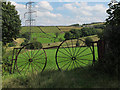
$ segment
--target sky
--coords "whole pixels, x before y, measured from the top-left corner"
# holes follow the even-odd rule
[[[97,0],[96,2],[92,0],[88,0],[84,1],[80,0],[77,1],[73,0],[58,0],[53,2],[52,0],[49,0],[49,3],[48,0],[45,1],[41,0],[33,0],[36,2],[34,3],[33,4],[32,11],[34,11],[36,12],[32,14],[32,19],[35,19],[35,23],[32,25],[38,25],[49,26],[53,25],[51,26],[59,25],[64,26],[74,24],[83,24],[95,22],[104,22],[108,15],[106,12],[106,11],[108,8],[108,2],[109,4],[110,0]],[[22,26],[25,26],[25,21],[29,18],[28,14],[25,14],[26,12],[28,12],[28,9],[26,9],[26,5],[27,0],[26,1],[26,2],[22,2],[22,0],[11,0],[12,4],[16,6],[16,10],[17,10],[19,15],[22,22]],[[24,14],[26,15],[25,16],[24,18]]]

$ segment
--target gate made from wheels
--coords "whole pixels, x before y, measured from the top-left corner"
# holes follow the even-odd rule
[[[39,72],[37,71],[42,72],[43,72],[46,66],[47,62],[47,56],[45,50],[41,48],[42,49],[38,48],[34,48],[34,47],[33,43],[30,43],[26,45],[21,47],[22,48],[14,48],[13,53],[13,57],[12,59],[10,72],[13,73],[16,71],[20,73],[21,74],[26,74],[32,72],[32,73],[35,72]]]
[[[66,70],[64,71],[71,70],[77,68],[83,68],[88,65],[94,65],[95,61],[95,50],[94,43],[96,43],[98,48],[99,44],[100,46],[100,42],[98,45],[98,41],[94,42],[93,43],[92,41],[90,46],[86,45],[85,41],[81,39],[72,39],[70,40],[64,40],[58,47],[55,56],[56,64],[58,68],[58,70]],[[47,62],[47,56],[45,51],[42,47],[41,49],[37,48],[33,48],[33,44],[31,43],[30,43],[26,45],[21,47],[22,48],[14,48],[13,52],[13,56],[12,59],[10,72],[13,73],[17,71],[17,72],[25,74],[31,72],[35,72],[40,71],[38,72],[43,72],[46,66]],[[98,54],[98,56],[100,52],[100,50],[97,51],[99,51]],[[101,56],[99,56],[97,57],[99,58]],[[98,49],[100,49],[99,47]]]
[[[72,39],[70,40],[66,40],[61,43],[58,47],[58,49],[57,49],[55,58],[57,66],[60,71],[63,70],[70,70],[76,68],[84,68],[84,66],[91,65],[93,65],[95,61],[95,56],[94,43],[90,43],[92,44],[90,46],[86,45],[85,41],[81,39]]]

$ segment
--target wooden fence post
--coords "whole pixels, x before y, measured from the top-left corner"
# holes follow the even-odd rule
[[[95,62],[95,52],[94,47],[94,43],[92,43],[93,52],[92,50],[93,56],[93,66]]]
[[[98,52],[98,59],[99,63],[100,61],[103,57],[105,53],[105,44],[104,40],[98,40],[97,46]]]

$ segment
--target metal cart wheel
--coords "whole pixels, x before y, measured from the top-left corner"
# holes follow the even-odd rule
[[[16,57],[16,62],[15,60],[16,67],[19,73],[22,74],[26,74],[30,72],[33,72],[31,73],[36,72],[43,72],[46,66],[47,62],[47,56],[45,50],[41,48],[42,49],[36,48],[34,48],[33,43],[29,43],[31,44],[28,44],[22,47],[19,51]]]
[[[84,68],[84,66],[86,66],[90,64],[92,64],[93,60],[93,55],[91,47],[88,47],[82,39],[72,39],[70,40],[64,40],[58,47],[56,52],[56,56],[55,57],[57,66],[59,70],[66,70],[64,71],[69,70],[71,70],[77,68]]]

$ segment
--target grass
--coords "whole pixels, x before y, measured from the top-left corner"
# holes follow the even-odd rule
[[[82,27],[78,27],[70,26],[58,26],[59,29],[64,32],[69,31],[72,29],[78,29],[78,30],[82,29]]]
[[[112,77],[108,75],[105,73],[94,70],[94,68],[90,67],[86,67],[84,70],[79,68],[72,70],[64,72],[60,72],[56,70],[46,71],[42,73],[37,73],[25,75],[18,75],[14,74],[3,77],[3,85],[2,83],[3,88],[118,88],[118,78],[115,76]]]
[[[32,38],[36,38],[37,40],[38,41],[42,43],[42,44],[46,43],[50,43],[59,42],[59,40],[61,37],[64,41],[64,33],[60,33],[58,37],[56,39],[55,36],[56,38],[55,33],[46,33],[48,34],[42,33],[32,33]]]
[[[46,33],[58,33],[56,32],[60,33],[61,31],[55,26],[49,26],[41,27],[43,26],[39,27]]]
[[[33,26],[31,27],[31,31],[32,33],[43,33],[44,32],[44,33],[56,33],[56,32],[60,32],[60,30],[56,26],[45,26],[44,28],[43,26],[39,26],[38,28],[37,26]],[[29,28],[30,29],[29,27],[26,27],[26,26],[22,27],[22,29],[20,30],[20,33],[30,32]],[[39,28],[39,27],[41,27]],[[41,29],[40,29],[41,28]]]

